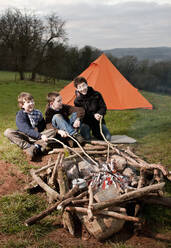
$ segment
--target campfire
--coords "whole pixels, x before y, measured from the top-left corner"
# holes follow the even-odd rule
[[[124,222],[129,221],[142,225],[143,220],[137,216],[142,204],[160,204],[167,207],[171,207],[171,203],[169,198],[164,197],[164,191],[165,181],[170,179],[170,175],[166,168],[160,164],[150,164],[145,161],[132,152],[129,147],[125,148],[122,146],[112,144],[104,139],[104,141],[93,141],[82,148],[78,142],[78,147],[74,148],[68,147],[62,143],[64,148],[56,148],[49,153],[58,153],[56,161],[49,160],[48,164],[37,170],[31,169],[30,173],[33,180],[29,188],[40,187],[46,192],[50,207],[39,214],[30,218],[24,222],[27,225],[31,225],[48,215],[56,209],[60,210],[62,224],[74,236],[77,223],[75,223],[75,215],[90,234],[99,240],[106,239],[123,228]],[[128,214],[128,208],[130,204],[135,207],[132,215]]]

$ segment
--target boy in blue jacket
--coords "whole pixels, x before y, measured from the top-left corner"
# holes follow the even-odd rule
[[[34,160],[37,154],[44,151],[46,147],[48,142],[48,138],[53,137],[55,137],[56,132],[52,129],[46,130],[44,132],[44,130],[46,126],[45,121],[43,117],[43,114],[38,110],[33,107],[35,107],[35,103],[33,97],[30,93],[25,92],[21,92],[18,97],[18,104],[21,109],[17,112],[16,117],[16,125],[18,129],[19,130],[14,130],[10,128],[6,129],[4,133],[4,134],[11,142],[16,144],[17,145],[29,156],[30,160]]]

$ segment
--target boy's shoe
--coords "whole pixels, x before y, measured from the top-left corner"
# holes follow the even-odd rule
[[[36,155],[38,154],[38,150],[36,146],[34,145],[32,145],[28,148],[24,149],[24,151],[31,161],[35,159]]]
[[[46,153],[47,147],[47,143],[42,140],[39,140],[35,142],[35,146],[37,147],[39,152],[42,153]]]
[[[68,147],[72,147],[70,148],[74,147],[74,142],[71,138],[67,138],[66,140],[68,145],[70,146]]]
[[[82,134],[76,133],[73,135],[73,139],[74,138],[82,145],[84,145],[86,143],[85,139],[80,135]]]

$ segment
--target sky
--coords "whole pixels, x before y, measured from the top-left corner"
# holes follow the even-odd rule
[[[102,50],[106,50],[116,48],[128,48],[151,47],[171,46],[171,0],[101,0],[23,0],[0,0],[0,11],[1,15],[7,8],[17,8],[26,11],[32,11],[36,14],[41,16],[53,13],[57,14],[62,20],[66,22],[65,26],[65,30],[67,34],[68,41],[68,45],[81,48],[87,45]]]

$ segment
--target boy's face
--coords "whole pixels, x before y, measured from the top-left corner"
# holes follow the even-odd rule
[[[81,83],[77,85],[77,89],[81,94],[86,95],[88,90],[88,85],[84,82]]]
[[[29,100],[24,100],[23,102],[23,106],[22,107],[25,111],[25,112],[29,113],[32,112],[35,106],[35,103],[33,99]]]
[[[62,97],[61,96],[57,96],[54,101],[54,102],[50,104],[51,108],[53,108],[55,110],[60,110],[62,107]]]

